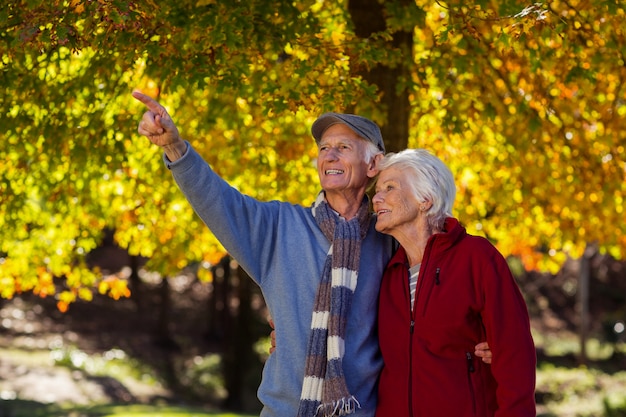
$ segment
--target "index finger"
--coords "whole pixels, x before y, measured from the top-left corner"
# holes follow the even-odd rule
[[[149,110],[158,115],[162,116],[167,113],[164,107],[157,102],[157,101],[150,97],[142,93],[137,90],[132,91],[132,96],[136,99],[140,101],[145,105],[146,105]]]

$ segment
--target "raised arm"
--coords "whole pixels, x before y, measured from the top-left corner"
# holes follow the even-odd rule
[[[154,144],[162,147],[168,159],[173,162],[182,157],[186,151],[187,146],[180,136],[176,126],[164,107],[155,100],[148,96],[138,91],[133,91],[133,97],[143,103],[148,109],[144,114],[138,126],[138,133],[147,137]]]

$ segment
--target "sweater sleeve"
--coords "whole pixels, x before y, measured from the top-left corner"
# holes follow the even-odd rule
[[[524,299],[504,257],[487,241],[483,239],[485,261],[481,264],[482,289],[484,305],[482,316],[490,348],[493,354],[491,369],[497,384],[496,396],[498,404],[497,417],[527,417],[536,416],[535,391],[536,365],[536,353],[531,333],[529,316]]]
[[[170,169],[177,184],[198,215],[227,250],[258,284],[264,275],[271,258],[271,242],[277,232],[277,223],[282,203],[277,201],[261,202],[241,193],[216,174],[188,142],[188,148],[183,157],[172,163],[165,158],[166,166]]]

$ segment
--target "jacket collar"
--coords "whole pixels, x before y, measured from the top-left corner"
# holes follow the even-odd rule
[[[450,217],[445,219],[444,228],[444,232],[435,234],[428,239],[425,257],[429,255],[430,251],[436,246],[438,251],[444,251],[452,246],[466,235],[466,230],[459,222],[456,218]],[[401,245],[390,260],[389,265],[402,264],[407,264],[407,256],[405,250]]]

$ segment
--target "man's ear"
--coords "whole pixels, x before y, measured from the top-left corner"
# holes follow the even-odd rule
[[[384,158],[384,154],[380,153],[380,154],[375,155],[369,165],[367,174],[369,178],[374,178],[379,172],[379,165],[380,161]]]

